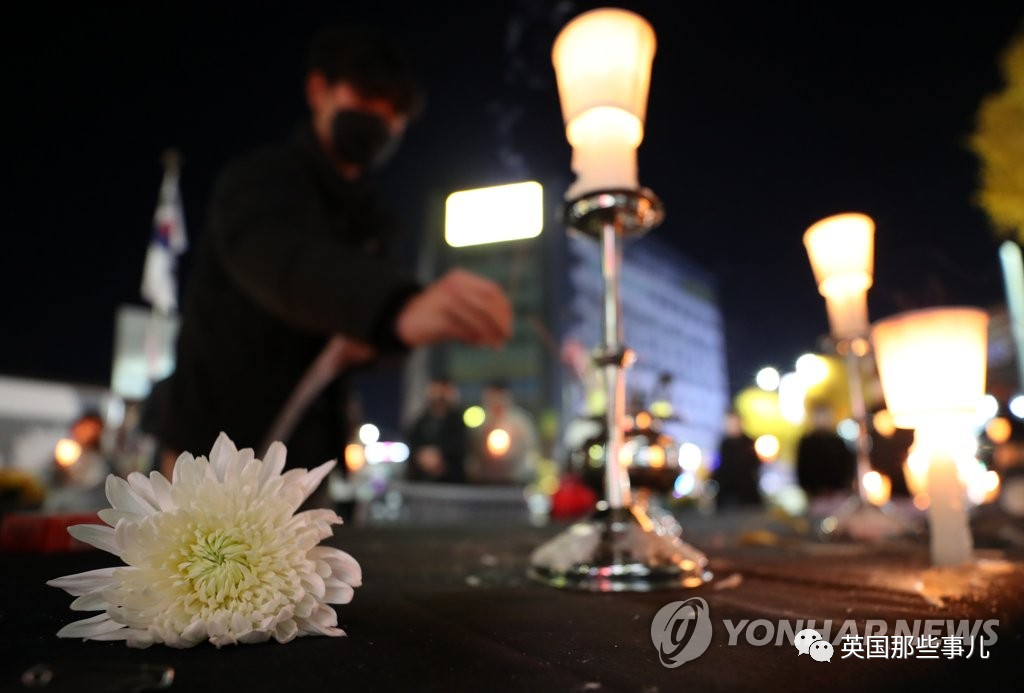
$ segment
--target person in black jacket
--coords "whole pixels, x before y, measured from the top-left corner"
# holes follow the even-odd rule
[[[412,481],[434,481],[448,483],[462,483],[466,481],[465,466],[468,430],[463,420],[462,412],[458,408],[459,395],[457,385],[446,377],[437,377],[428,385],[425,409],[412,425],[407,436],[410,452],[406,477]]]
[[[175,372],[159,390],[167,400],[153,407],[161,413],[153,428],[171,460],[180,450],[206,455],[221,430],[240,447],[253,447],[259,456],[300,381],[328,345],[345,344],[339,367],[447,339],[497,347],[509,337],[512,310],[498,285],[468,272],[455,269],[433,283],[422,287],[385,255],[392,224],[365,181],[364,174],[387,158],[420,105],[420,93],[407,62],[393,46],[366,31],[340,28],[326,31],[313,43],[305,88],[311,117],[285,144],[265,148],[229,165],[217,181],[208,212],[208,221],[184,304]],[[318,385],[285,430],[289,466],[311,466],[342,456],[345,440],[343,383],[334,377]]]
[[[796,465],[798,483],[809,498],[824,496],[848,494],[852,492],[856,471],[856,455],[836,431],[833,413],[827,406],[817,406],[812,409],[812,428],[801,437],[798,446]]]
[[[713,479],[718,483],[717,505],[719,509],[728,509],[740,506],[756,506],[762,503],[758,485],[761,463],[754,446],[754,440],[743,431],[741,418],[737,412],[729,411],[726,415],[724,430],[719,449],[719,464],[714,473]]]

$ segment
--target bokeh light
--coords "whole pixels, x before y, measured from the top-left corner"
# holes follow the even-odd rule
[[[55,447],[54,454],[56,460],[59,465],[63,467],[69,467],[76,463],[81,456],[82,450],[81,445],[77,442],[73,440],[65,438],[58,441]]]
[[[883,475],[873,470],[866,473],[863,478],[863,485],[868,501],[874,505],[879,506],[885,505],[889,501],[891,494],[891,481],[888,476]]]
[[[822,383],[828,378],[829,372],[829,366],[827,361],[823,358],[817,355],[808,353],[803,355],[796,360],[796,373],[805,388],[810,388],[818,385]]]
[[[380,436],[380,432],[377,426],[367,423],[359,427],[358,434],[359,440],[365,445],[378,442]]]
[[[349,471],[354,473],[360,471],[365,465],[365,451],[362,445],[353,443],[346,446],[344,452],[345,464]]]
[[[1012,424],[1006,417],[997,417],[990,420],[985,428],[985,432],[988,438],[995,444],[1002,444],[1008,441],[1012,432]]]
[[[859,434],[860,428],[858,423],[852,419],[845,419],[837,425],[837,434],[845,440],[852,442],[856,440]]]
[[[780,382],[780,375],[777,369],[770,367],[765,367],[758,371],[755,377],[755,383],[761,389],[767,391],[774,391],[778,389]]]
[[[998,415],[999,408],[999,404],[997,399],[991,394],[986,394],[979,403],[978,410],[978,416],[982,424]]]
[[[803,422],[806,416],[806,386],[796,373],[787,373],[781,377],[779,389],[779,408],[784,419],[788,422],[795,425]]]
[[[696,444],[687,442],[681,445],[679,451],[679,462],[681,468],[688,471],[695,472],[699,469],[703,461],[701,449]]]
[[[763,462],[769,462],[775,460],[780,450],[780,440],[775,436],[768,433],[757,438],[754,445],[756,453]]]
[[[487,434],[486,444],[487,450],[490,455],[497,457],[505,455],[510,448],[511,440],[509,433],[505,430],[500,428],[495,428]]]
[[[483,407],[476,405],[468,407],[464,412],[463,417],[464,424],[469,428],[477,428],[483,424],[486,418],[486,413]]]
[[[874,429],[882,436],[888,438],[894,436],[896,429],[891,414],[887,409],[882,409],[874,414],[872,421]]]

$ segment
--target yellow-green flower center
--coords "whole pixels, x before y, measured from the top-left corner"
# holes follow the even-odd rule
[[[225,529],[217,529],[207,534],[197,529],[194,535],[195,541],[186,548],[184,559],[179,565],[180,572],[190,583],[195,594],[208,606],[223,606],[226,600],[237,598],[240,591],[252,585],[256,580],[249,559],[251,548],[249,544]]]

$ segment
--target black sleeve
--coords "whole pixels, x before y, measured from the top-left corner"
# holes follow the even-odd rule
[[[311,179],[298,162],[284,155],[267,155],[230,167],[219,181],[211,207],[210,230],[217,253],[230,276],[250,298],[280,320],[312,332],[344,334],[392,350],[399,346],[394,336],[393,322],[403,304],[418,290],[418,285],[394,264],[337,238]],[[374,230],[361,230],[361,235],[372,234]]]

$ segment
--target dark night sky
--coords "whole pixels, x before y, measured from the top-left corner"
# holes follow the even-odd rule
[[[549,58],[551,42],[564,21],[593,4],[521,1],[493,3],[371,3],[302,3],[251,3],[245,10],[217,5],[147,4],[145,9],[73,9],[59,15],[42,6],[7,22],[7,111],[15,120],[7,129],[4,244],[0,253],[0,295],[4,296],[0,373],[98,383],[109,381],[115,306],[139,300],[138,289],[160,176],[159,153],[171,144],[185,153],[182,188],[191,240],[198,240],[209,188],[217,171],[230,157],[286,135],[305,112],[301,89],[304,46],[323,22],[351,19],[387,24],[408,43],[429,91],[429,106],[383,179],[412,240],[442,200],[452,190],[528,176],[561,186],[568,181],[568,157]],[[744,384],[764,362],[787,367],[826,330],[825,306],[816,292],[800,236],[809,224],[829,214],[858,209],[877,221],[876,282],[869,299],[873,318],[935,302],[989,305],[1002,301],[995,239],[972,202],[978,166],[965,147],[979,99],[1001,86],[996,59],[1024,18],[1020,2],[978,2],[945,8],[851,3],[622,3],[650,19],[659,37],[645,141],[640,154],[641,180],[665,199],[669,217],[657,234],[717,275],[726,320],[732,385]]]

